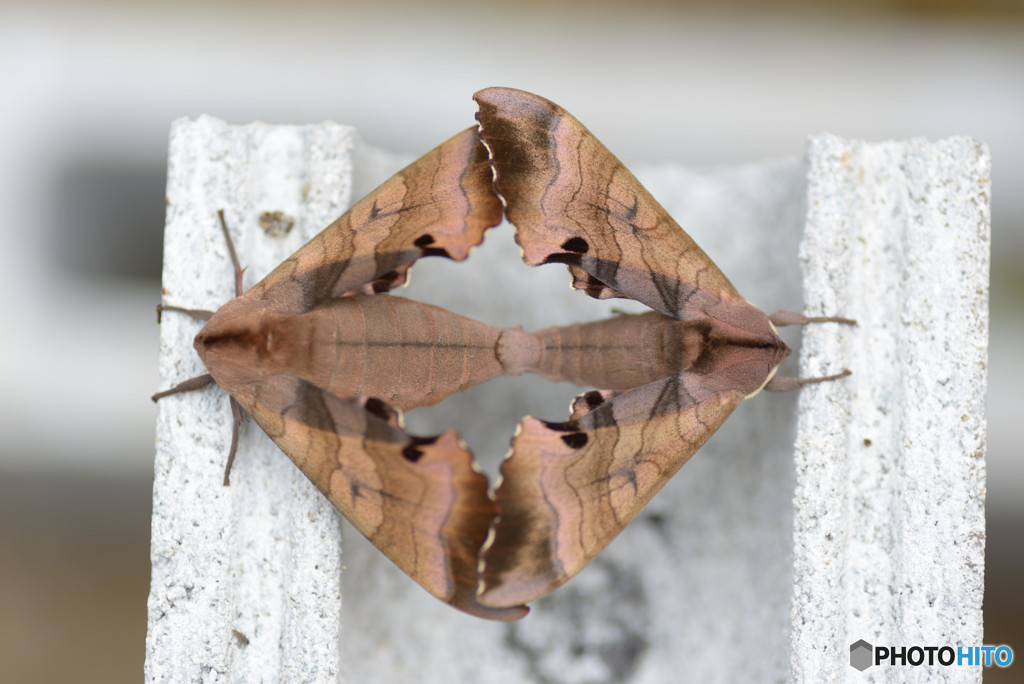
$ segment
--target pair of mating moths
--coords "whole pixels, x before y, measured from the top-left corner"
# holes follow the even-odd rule
[[[153,398],[216,383],[229,392],[236,421],[229,464],[237,444],[239,408],[244,409],[356,528],[431,594],[469,614],[506,621],[526,615],[526,603],[559,587],[598,554],[717,429],[740,402],[762,389],[787,390],[812,380],[772,377],[790,351],[772,325],[820,320],[782,312],[769,317],[746,300],[625,167],[573,116],[539,96],[502,87],[476,92],[478,127],[463,131],[408,166],[363,199],[243,295],[236,261],[237,296],[214,313],[186,311],[208,321],[193,343],[209,373]],[[427,255],[463,260],[505,214],[513,225],[527,264],[566,263],[575,287],[596,298],[625,297],[641,301],[654,311],[530,333],[517,329],[497,329],[434,307],[385,294],[403,283],[414,260]],[[452,430],[428,439],[404,432],[397,411],[437,403],[450,394],[505,373],[527,372],[597,388],[575,399],[567,422],[553,423],[526,417],[517,431],[496,492],[472,465],[472,456]]]

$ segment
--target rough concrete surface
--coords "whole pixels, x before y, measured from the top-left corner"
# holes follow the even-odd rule
[[[980,667],[875,667],[862,673],[849,667],[849,645],[861,639],[878,646],[972,646],[981,644],[984,553],[985,435],[984,406],[987,384],[990,157],[986,146],[968,138],[869,143],[822,135],[809,140],[808,222],[800,253],[806,270],[805,297],[815,312],[841,312],[859,320],[858,328],[838,332],[812,326],[804,335],[801,374],[814,376],[839,359],[855,373],[844,382],[807,388],[801,392],[796,465],[792,678],[796,681],[981,681]]]

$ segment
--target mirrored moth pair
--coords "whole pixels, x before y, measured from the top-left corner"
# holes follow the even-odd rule
[[[236,422],[229,462],[234,458],[241,411],[246,412],[359,531],[431,594],[467,613],[490,619],[514,620],[527,614],[526,604],[570,580],[614,538],[743,401],[763,389],[782,391],[848,374],[808,379],[774,377],[790,351],[773,326],[845,319],[808,317],[783,311],[769,316],[744,299],[717,267],[624,166],[576,118],[545,98],[513,89],[491,88],[475,93],[478,125],[456,135],[388,179],[244,294],[235,253],[237,297],[213,313],[162,306],[208,320],[193,343],[209,373],[154,396],[158,398],[215,383],[229,393]],[[513,226],[527,264],[565,263],[577,288],[596,298],[629,297],[651,308],[647,313],[531,332],[491,327],[436,307],[389,295],[417,259],[430,255],[462,260],[504,216]],[[403,430],[400,411],[437,403],[447,396],[503,374],[527,372],[596,388],[577,397],[563,423],[525,417],[518,426],[496,490],[473,465],[472,455],[453,430],[434,437],[414,436]]]

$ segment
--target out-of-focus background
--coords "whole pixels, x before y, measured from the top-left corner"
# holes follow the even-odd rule
[[[498,5],[475,2],[332,3],[327,1],[183,3],[43,1],[0,5],[0,234],[4,255],[0,275],[0,681],[139,681],[144,657],[154,410],[147,397],[157,388],[155,304],[159,301],[167,133],[171,119],[208,113],[236,122],[304,123],[328,119],[352,125],[375,147],[416,155],[473,122],[472,92],[484,86],[509,85],[546,95],[574,113],[626,162],[666,160],[709,166],[800,154],[806,135],[822,131],[871,140],[971,135],[989,144],[994,157],[986,642],[1023,648],[1024,466],[1017,429],[1024,381],[1024,306],[1024,3],[1011,0],[851,0],[843,3],[730,1],[710,2],[538,0]],[[1015,674],[990,670],[991,682]]]

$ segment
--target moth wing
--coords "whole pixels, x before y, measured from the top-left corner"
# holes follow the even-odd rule
[[[498,509],[488,494],[487,478],[472,468],[472,456],[452,430],[433,438],[414,438],[399,428],[395,412],[376,400],[363,401],[361,405],[340,398],[290,374],[273,374],[247,391],[235,394],[241,405],[345,517],[381,551],[433,595],[466,612],[489,619],[510,620],[522,617],[528,610],[525,606],[491,607],[477,602],[479,554]]]
[[[488,149],[495,172],[495,188],[506,204],[507,217],[515,225],[525,261],[532,265],[556,262],[567,264],[574,278],[573,286],[597,298],[629,296],[668,316],[684,319],[691,317],[704,300],[729,304],[744,301],[726,277],[618,159],[597,138],[567,111],[540,96],[508,88],[490,88],[476,93],[481,138]]]
[[[455,260],[466,259],[471,249],[482,241],[485,231],[500,222],[503,208],[493,190],[492,173],[488,157],[473,127],[450,138],[391,177],[281,264],[248,293],[275,308],[302,312],[330,299],[350,294],[383,292],[404,284],[409,266],[421,256],[446,256]]]
[[[513,442],[511,454],[503,465],[501,484],[496,494],[501,516],[492,541],[484,550],[482,604],[505,607],[527,602],[548,593],[574,576],[635,518],[638,513],[682,465],[686,463],[745,397],[745,392],[721,384],[719,378],[685,371],[622,393],[587,393],[574,402],[574,418],[564,423],[548,423],[529,416],[522,421]],[[612,397],[581,416],[582,405],[592,405],[601,397]]]

